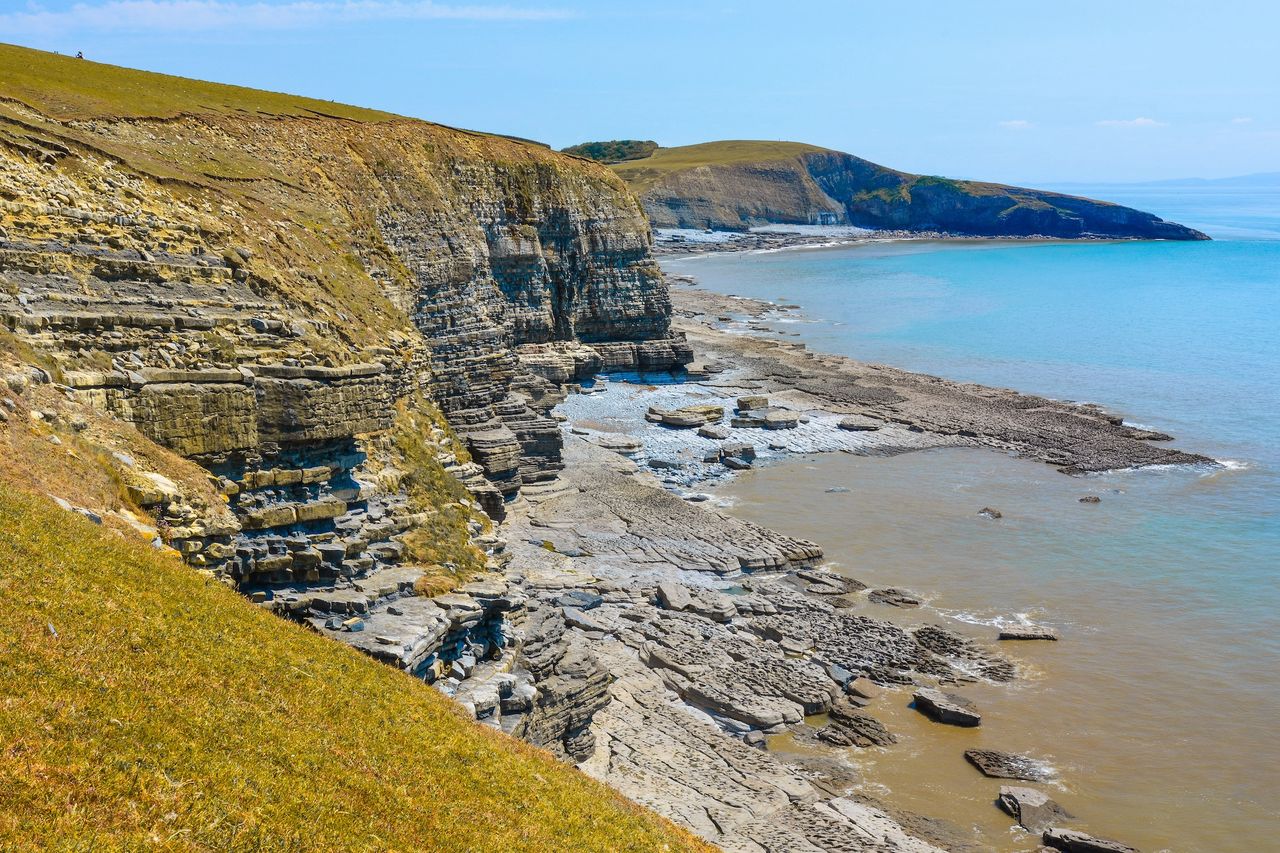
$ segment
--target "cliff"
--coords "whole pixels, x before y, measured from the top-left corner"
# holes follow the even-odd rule
[[[565,393],[558,382],[603,370],[672,370],[690,359],[688,346],[671,331],[669,293],[650,252],[649,226],[635,197],[609,169],[529,143],[326,102],[144,73],[8,46],[0,48],[0,482],[46,502],[18,507],[41,524],[79,533],[50,518],[84,515],[128,540],[138,538],[277,614],[433,684],[491,727],[570,755],[583,755],[592,706],[582,688],[605,677],[588,654],[577,669],[533,666],[543,645],[525,646],[526,599],[504,579],[505,543],[493,530],[511,500],[550,481],[561,467],[562,432],[548,410]],[[263,647],[258,624],[225,648],[310,659],[311,645]],[[415,757],[388,740],[363,762],[378,766]],[[136,571],[117,578],[122,596],[155,597]],[[296,686],[267,687],[263,707],[290,704]],[[245,683],[217,681],[229,702],[247,701]],[[79,614],[82,601],[59,585],[55,604]],[[477,762],[472,771],[505,779],[502,761]],[[58,563],[39,563],[28,581],[44,586]],[[379,677],[351,685],[351,696],[384,690]],[[224,624],[208,622],[186,628],[226,638]],[[24,527],[6,555],[34,548]],[[458,780],[446,773],[419,781],[436,789]],[[348,723],[360,729],[384,724],[358,713]],[[27,602],[16,606],[23,619],[44,620]],[[430,725],[451,726],[454,718],[434,712]],[[177,600],[192,593],[185,583],[172,586]],[[161,626],[178,617],[167,610],[154,616]],[[121,610],[122,620],[152,618]]]
[[[1127,207],[1074,196],[998,184],[915,175],[887,168],[848,154],[797,143],[729,141],[658,150],[649,157],[616,164],[612,167],[640,196],[654,226],[738,230],[771,223],[808,224],[844,224],[877,229],[933,231],[972,236],[1037,236],[1067,238],[1091,237],[1190,240],[1209,239],[1200,232]]]

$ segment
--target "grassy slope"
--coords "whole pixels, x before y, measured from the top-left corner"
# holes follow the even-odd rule
[[[698,844],[672,826],[536,749],[465,720],[434,690],[342,646],[261,611],[240,596],[142,544],[115,536],[46,500],[6,488],[0,495],[0,704],[0,847],[217,849],[458,850],[619,850],[698,849]]]
[[[7,44],[0,44],[0,69],[3,73],[4,96],[20,101],[52,118],[67,120],[106,116],[125,118],[170,118],[183,114],[208,113],[338,117],[358,121],[381,121],[396,118],[391,114],[319,100],[164,75],[81,60]]]
[[[643,159],[614,164],[610,167],[632,186],[637,193],[641,193],[669,174],[702,166],[728,165],[785,160],[804,154],[824,151],[819,147],[796,142],[770,141],[728,140],[671,148],[660,148],[651,156]]]

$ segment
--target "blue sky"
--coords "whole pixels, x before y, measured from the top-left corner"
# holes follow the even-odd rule
[[[1280,5],[1269,2],[1112,0],[1059,3],[996,0],[889,2],[710,2],[537,0],[533,2],[366,0],[0,0],[0,39],[128,66],[345,101],[461,126],[525,136],[560,147],[587,139],[652,138],[669,146],[722,138],[794,139],[836,148],[910,171],[1016,182],[1136,180],[1280,171]]]

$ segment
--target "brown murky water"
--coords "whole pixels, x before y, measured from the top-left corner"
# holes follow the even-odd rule
[[[1163,508],[1211,503],[1224,484],[1217,474],[1138,472],[1086,479],[1068,478],[1043,465],[982,450],[945,449],[881,459],[828,454],[750,471],[720,489],[735,515],[819,542],[838,569],[871,585],[904,587],[925,597],[926,607],[907,611],[865,603],[861,612],[910,624],[936,623],[994,643],[997,623],[1021,618],[1057,629],[1060,642],[999,643],[1000,650],[1018,662],[1023,678],[1011,685],[975,684],[960,688],[984,713],[980,729],[962,729],[936,724],[909,708],[910,694],[897,690],[879,698],[869,709],[900,738],[894,748],[846,751],[862,772],[866,790],[894,804],[973,829],[991,850],[1035,850],[1039,845],[993,805],[1002,781],[983,777],[962,758],[964,749],[979,747],[1028,754],[1053,766],[1058,780],[1040,786],[1077,817],[1076,827],[1150,851],[1254,851],[1279,849],[1280,739],[1274,729],[1280,706],[1276,660],[1249,653],[1276,640],[1269,622],[1232,619],[1208,604],[1215,565],[1212,550],[1193,554],[1172,534],[1161,551],[1161,526],[1180,523]],[[984,505],[1001,509],[1005,518],[990,521],[976,514]],[[1086,493],[1102,497],[1100,505],[1078,503]],[[800,748],[778,739],[774,749]]]

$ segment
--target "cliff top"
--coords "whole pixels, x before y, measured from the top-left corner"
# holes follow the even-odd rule
[[[65,121],[98,117],[129,118],[169,118],[192,114],[233,114],[267,116],[319,116],[365,122],[387,121],[398,117],[393,114],[316,99],[190,79],[104,64],[8,44],[0,44],[0,98],[18,101],[51,118]]]
[[[645,189],[672,173],[703,166],[719,166],[785,160],[804,154],[822,152],[828,150],[817,146],[789,141],[724,140],[670,148],[658,148],[650,157],[613,164],[612,168],[640,193]]]

